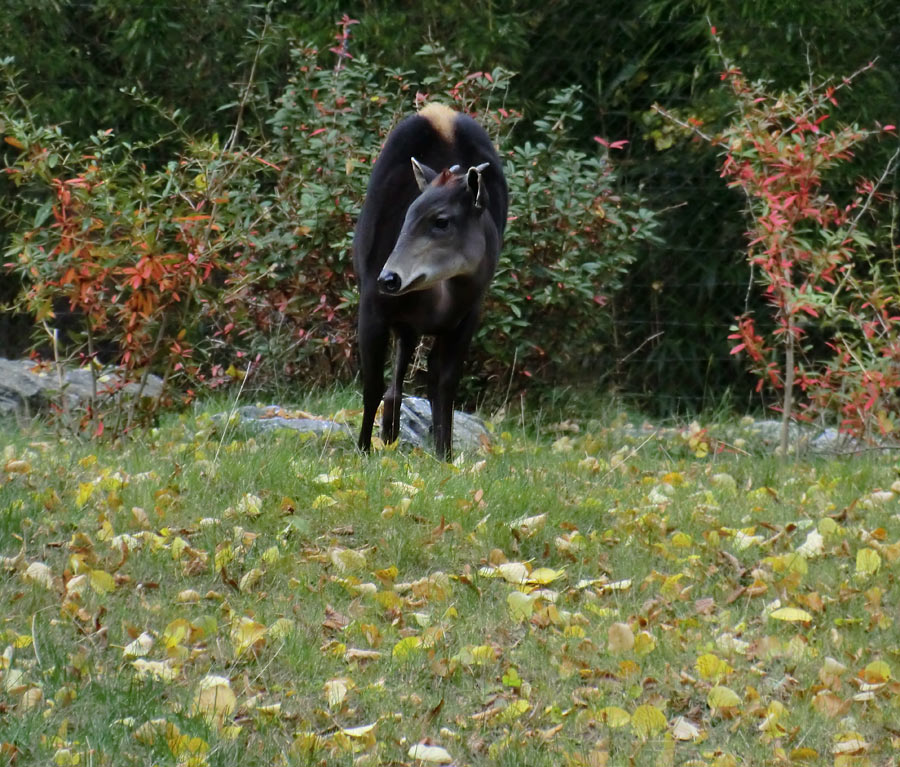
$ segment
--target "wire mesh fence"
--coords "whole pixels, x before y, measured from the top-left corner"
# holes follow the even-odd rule
[[[766,299],[754,282],[746,258],[744,200],[720,178],[718,150],[692,142],[651,111],[655,102],[680,114],[714,122],[729,118],[728,94],[719,81],[723,64],[710,40],[710,25],[721,30],[728,54],[752,77],[772,80],[776,90],[849,73],[873,58],[879,62],[871,76],[844,96],[832,119],[870,124],[897,121],[900,98],[900,7],[893,1],[822,3],[806,9],[790,3],[759,8],[753,2],[725,4],[660,0],[584,2],[553,0],[540,5],[510,1],[487,4],[401,3],[389,8],[367,3],[346,9],[360,22],[348,47],[351,55],[382,59],[403,70],[421,66],[414,52],[423,41],[443,44],[480,71],[500,64],[516,71],[515,98],[526,115],[535,117],[553,90],[577,84],[586,104],[579,128],[583,145],[593,147],[593,136],[626,143],[611,155],[623,189],[639,190],[661,219],[660,245],[644,248],[606,309],[609,313],[606,337],[585,339],[586,360],[572,373],[651,407],[686,411],[713,404],[730,391],[732,401],[758,405],[753,383],[727,340],[737,314],[764,308]],[[69,66],[48,55],[27,73],[34,92],[83,91],[85,100],[104,78],[121,78],[123,71],[147,89],[160,82],[160,97],[183,109],[214,114],[216,106],[202,100],[241,80],[258,46],[246,33],[283,28],[284,35],[265,48],[259,62],[268,77],[256,95],[260,105],[273,104],[290,71],[289,41],[317,35],[324,51],[334,31],[333,20],[345,9],[323,1],[302,18],[275,3],[255,8],[242,25],[229,22],[227,44],[213,51],[214,34],[197,26],[197,7],[187,3],[143,1],[108,5],[65,1],[56,6],[62,25],[50,18],[11,14],[4,23],[7,40],[23,40],[23,29],[69,51]],[[0,351],[21,353],[28,322],[9,313],[0,318]],[[151,32],[169,29],[171,55],[182,55],[194,45],[200,53],[196,61],[164,60]],[[861,160],[860,173],[883,167],[884,154],[876,145]],[[830,189],[839,199],[854,193],[853,177],[834,177]],[[193,123],[226,136],[226,125]],[[216,19],[218,4],[210,3],[203,13]],[[167,71],[171,74],[170,90],[161,88]],[[887,186],[897,193],[896,173]],[[106,118],[98,107],[92,119]],[[1,193],[16,194],[9,184]]]

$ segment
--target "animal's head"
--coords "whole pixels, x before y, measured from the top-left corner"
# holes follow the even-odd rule
[[[430,287],[444,280],[462,276],[474,276],[480,269],[486,256],[486,235],[482,217],[487,203],[487,195],[483,175],[490,164],[484,163],[462,171],[458,165],[439,173],[412,158],[413,171],[421,193],[408,208],[398,240],[378,279],[379,290],[384,294],[397,295]]]

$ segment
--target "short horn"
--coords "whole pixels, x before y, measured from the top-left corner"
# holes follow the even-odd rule
[[[420,191],[424,191],[431,182],[437,175],[435,171],[426,165],[418,161],[415,157],[410,157],[415,179]]]
[[[486,192],[484,183],[482,177],[484,171],[489,167],[490,163],[486,162],[475,166],[470,167],[467,173],[467,185],[474,198],[474,207],[478,210],[482,210],[485,204]]]

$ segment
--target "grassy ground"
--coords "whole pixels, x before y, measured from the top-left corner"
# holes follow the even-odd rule
[[[385,450],[364,458],[347,441],[325,442],[288,433],[259,437],[222,433],[203,415],[176,420],[124,446],[66,443],[45,432],[0,431],[0,708],[0,764],[131,765],[404,764],[447,761],[471,765],[891,764],[900,741],[898,630],[900,537],[895,460],[889,455],[781,463],[730,435],[725,445],[711,432],[628,437],[612,423],[559,431],[499,426],[493,448],[446,466],[424,453]]]

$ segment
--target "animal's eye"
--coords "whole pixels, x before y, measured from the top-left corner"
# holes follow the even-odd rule
[[[448,228],[450,221],[448,217],[443,215],[438,215],[434,220],[433,225],[435,229],[444,230]]]

